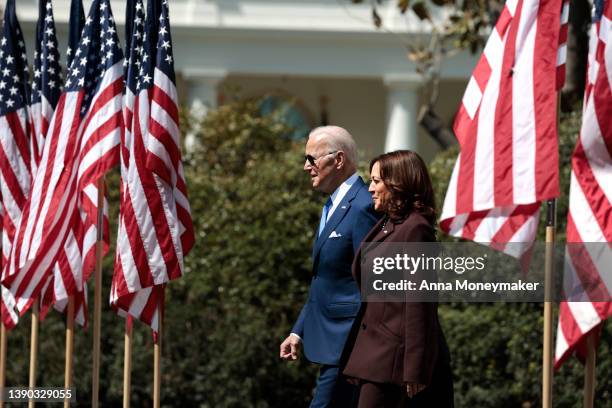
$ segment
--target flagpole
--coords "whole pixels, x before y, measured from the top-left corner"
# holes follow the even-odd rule
[[[3,322],[0,322],[0,395],[3,395],[5,385],[6,371],[6,365],[7,343],[7,333],[6,328]],[[0,399],[0,408],[4,408],[4,404],[1,397]]]
[[[94,273],[94,305],[93,328],[93,357],[92,390],[92,408],[98,408],[100,365],[100,348],[101,326],[101,302],[102,280],[103,244],[104,191],[105,185],[103,176],[97,182],[98,193],[97,202],[98,209],[97,218],[96,262]]]
[[[161,382],[161,350],[162,346],[163,324],[163,317],[164,299],[163,292],[164,288],[162,286],[162,295],[159,300],[158,307],[158,327],[157,340],[154,345],[154,369],[153,404],[153,408],[160,408]]]
[[[70,388],[72,384],[73,353],[74,339],[74,296],[69,296],[66,314],[66,335],[65,358],[65,388],[66,390]],[[64,408],[69,408],[71,399],[67,398],[64,401]]]
[[[29,378],[29,388],[34,389],[36,386],[36,374],[37,368],[38,346],[39,317],[39,303],[38,299],[35,299],[33,304],[31,316],[32,320],[31,325],[31,342],[30,355]],[[28,408],[34,408],[35,404],[34,400],[30,399],[28,402]]]
[[[131,362],[132,340],[132,325],[131,316],[128,315],[126,319],[125,331],[124,338],[124,373],[123,396],[123,408],[129,408],[130,404],[131,386]]]
[[[543,368],[542,373],[543,377],[542,390],[542,408],[552,408],[552,384],[553,362],[553,304],[552,300],[554,271],[554,260],[553,262],[556,225],[556,199],[547,200],[546,244],[545,261],[545,290],[543,340]]]
[[[594,404],[595,387],[596,369],[596,345],[597,335],[593,330],[587,337],[586,342],[587,352],[585,364],[584,381],[584,393],[583,408],[593,408]]]

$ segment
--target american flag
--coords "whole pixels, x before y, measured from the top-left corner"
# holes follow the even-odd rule
[[[557,369],[575,350],[581,358],[585,355],[585,337],[591,333],[597,335],[603,321],[612,316],[612,302],[601,301],[612,297],[612,276],[609,263],[593,262],[591,251],[598,252],[593,243],[609,246],[612,241],[612,125],[610,121],[612,117],[612,58],[612,1],[596,0],[589,52],[589,63],[581,132],[573,153],[567,235],[568,246],[564,274],[564,291],[569,294],[578,287],[584,296],[580,301],[561,302],[556,342],[555,365]],[[588,243],[583,247],[571,243]]]
[[[483,53],[469,82],[453,126],[461,148],[449,185],[441,217],[441,228],[451,235],[487,244],[518,257],[523,255],[535,238],[539,216],[540,202],[559,195],[557,153],[557,108],[558,72],[564,65],[563,39],[560,34],[564,5],[561,0],[508,0],[488,40]],[[527,243],[521,246],[506,246],[510,242]]]
[[[88,267],[87,263],[85,243],[93,225],[97,223],[97,193],[96,184],[108,170],[118,163],[120,134],[122,128],[121,97],[123,86],[123,55],[118,40],[109,0],[94,0],[85,23],[85,28],[67,75],[65,86],[49,128],[39,169],[35,177],[30,200],[26,204],[15,242],[8,262],[10,290],[15,296],[19,312],[23,313],[38,296],[56,263],[61,263],[66,244],[74,237],[83,256],[84,270]]]
[[[81,35],[85,22],[84,8],[83,7],[82,0],[71,0],[69,27],[68,44],[66,53],[67,67],[71,65],[74,58],[74,54],[79,45]]]
[[[31,160],[30,151],[31,129],[30,118],[28,109],[30,93],[29,82],[29,73],[26,50],[22,32],[16,16],[14,0],[8,0],[6,4],[0,48],[0,208],[2,236],[2,280],[4,284],[7,263],[24,207],[29,196],[31,184]],[[7,328],[13,327],[17,321],[17,317],[13,310],[14,298],[2,284],[2,318]]]
[[[97,226],[87,222],[87,218],[81,213],[81,220],[77,219],[71,227],[68,239],[59,255],[59,258],[42,289],[40,299],[40,314],[41,320],[45,318],[51,306],[60,312],[65,312],[68,305],[69,297],[74,296],[75,321],[84,327],[87,322],[87,297],[86,284],[83,277],[91,272],[93,262],[90,258],[95,257],[95,246]],[[77,50],[85,20],[82,3],[80,0],[72,0],[69,26],[69,37],[67,53],[67,66],[71,65],[73,50]],[[82,253],[86,254],[87,264],[89,269],[85,268]],[[105,219],[105,226],[109,222]],[[92,195],[98,194],[92,191]]]
[[[59,51],[53,14],[52,0],[40,0],[39,5],[39,18],[36,30],[36,48],[34,56],[34,69],[33,76],[31,110],[34,132],[32,139],[32,173],[36,174],[36,169],[40,161],[45,138],[54,111],[60,96],[62,83]]]
[[[148,1],[146,21],[143,27],[142,0],[137,0],[128,67],[125,113],[127,124],[121,151],[122,191],[120,224],[117,242],[117,252],[110,301],[120,314],[132,316],[144,322],[157,331],[162,310],[164,283],[180,277],[184,273],[183,259],[193,245],[194,235],[182,166],[179,145],[178,99],[176,91],[167,1],[153,0]]]

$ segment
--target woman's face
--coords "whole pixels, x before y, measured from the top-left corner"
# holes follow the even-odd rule
[[[369,191],[372,195],[375,210],[381,212],[386,212],[389,199],[390,193],[380,176],[380,166],[378,161],[372,166],[371,173],[371,182],[369,186]]]

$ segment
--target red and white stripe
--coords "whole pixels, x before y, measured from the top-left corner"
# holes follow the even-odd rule
[[[519,251],[513,255],[520,256],[535,238],[539,216],[540,201],[558,196],[557,145],[557,82],[562,4],[561,0],[511,0],[507,1],[469,82],[453,126],[461,148],[450,182],[443,208],[440,224],[443,230],[454,236],[492,244],[500,250]],[[523,248],[504,248],[507,242],[527,242]]]
[[[0,118],[0,224],[2,244],[2,252],[0,266],[2,273],[2,282],[6,275],[5,271],[12,246],[21,217],[23,208],[26,204],[31,189],[30,151],[27,120],[28,116],[27,109],[23,108],[17,111],[8,113]],[[18,320],[13,309],[15,302],[13,297],[2,283],[2,301],[1,305],[3,322],[8,329],[14,327]]]
[[[557,89],[561,89],[565,83],[567,51],[567,44],[569,25],[568,26],[569,18],[569,0],[563,0],[561,15],[561,22],[559,40],[559,45],[557,57]]]
[[[603,321],[612,316],[612,302],[606,300],[612,299],[612,275],[609,264],[594,260],[600,258],[600,250],[610,254],[612,239],[612,121],[612,25],[612,1],[605,4],[604,14],[591,33],[596,35],[591,39],[588,84],[585,93],[585,104],[580,135],[572,157],[572,167],[567,235],[568,247],[564,275],[564,289],[566,293],[575,293],[577,288],[583,299],[561,303],[556,343],[555,364],[557,368],[576,351],[578,355],[584,357],[585,347],[584,340],[587,334],[598,332]],[[600,248],[592,243],[602,243]],[[573,244],[585,242],[585,246]]]
[[[121,61],[104,72],[97,92],[94,96],[86,114],[81,118],[79,113],[83,103],[84,90],[63,93],[51,122],[40,166],[35,178],[31,198],[25,210],[8,266],[8,277],[12,292],[15,296],[18,310],[23,313],[38,295],[45,284],[68,239],[75,218],[81,210],[87,227],[97,223],[97,191],[95,187],[99,179],[118,162],[119,144],[122,125],[121,102],[123,83]]]
[[[115,268],[111,292],[111,304],[123,315],[130,315],[144,322],[157,331],[160,312],[158,305],[163,296],[163,284],[183,275],[183,258],[193,245],[194,239],[189,206],[178,145],[178,112],[176,87],[162,72],[156,70],[151,101],[147,90],[141,91],[134,101],[128,89],[126,96],[126,117],[133,117],[133,126],[126,126],[124,145],[122,149],[122,192],[121,211]]]
[[[49,128],[49,124],[52,118],[55,109],[42,93],[40,102],[35,103],[30,106],[30,113],[32,118],[33,136],[31,139],[32,165],[32,173],[35,174],[40,161],[45,141],[45,136]]]
[[[181,227],[175,207],[172,188],[146,167],[146,140],[151,137],[148,131],[152,110],[148,90],[143,90],[135,99],[133,108],[126,106],[126,111],[133,113],[133,126],[126,128],[124,147],[128,153],[122,157],[122,192],[121,211],[114,276],[111,291],[111,304],[123,315],[128,314],[151,326],[157,332],[159,312],[158,304],[163,288],[163,284],[182,275],[183,251],[180,231]],[[172,124],[178,129],[178,121]],[[126,99],[131,98],[129,89]]]

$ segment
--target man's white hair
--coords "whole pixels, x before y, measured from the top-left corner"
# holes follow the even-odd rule
[[[356,143],[350,133],[344,128],[337,126],[321,126],[312,130],[309,135],[309,139],[324,138],[330,151],[337,151],[341,150],[345,153],[347,161],[350,165],[356,166],[358,162],[358,155]]]

